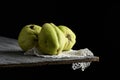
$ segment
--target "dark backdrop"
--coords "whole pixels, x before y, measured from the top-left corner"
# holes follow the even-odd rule
[[[119,19],[120,18],[119,13],[120,8],[119,7],[120,5],[115,3],[98,3],[100,2],[94,3],[90,2],[92,3],[70,2],[62,2],[54,1],[53,3],[49,1],[50,2],[42,2],[34,3],[32,2],[31,4],[24,2],[20,3],[19,1],[17,4],[9,4],[7,7],[1,6],[1,10],[0,17],[1,21],[0,30],[0,36],[3,36],[12,38],[17,39],[19,33],[23,26],[27,24],[36,24],[41,25],[46,22],[52,22],[58,25],[62,24],[67,26],[72,29],[75,33],[77,37],[77,41],[73,49],[88,48],[93,51],[94,55],[99,56],[100,58],[100,62],[96,62],[92,63],[90,67],[89,67],[83,72],[79,70],[74,71],[71,69],[71,65],[61,65],[45,66],[41,68],[37,67],[27,68],[22,68],[22,71],[20,68],[8,69],[7,70],[3,69],[3,71],[11,73],[12,72],[16,74],[18,71],[19,76],[19,72],[23,74],[33,75],[39,77],[39,74],[45,72],[43,73],[54,72],[54,74],[56,74],[60,72],[64,73],[65,72],[73,73],[79,72],[80,75],[85,76],[90,74],[91,75],[95,75],[101,78],[106,75],[101,76],[97,74],[101,73],[105,73],[110,74],[110,71],[115,71],[113,68],[113,63],[117,60],[113,57],[118,57],[113,54],[114,49],[119,49],[114,45],[119,43],[118,42],[118,33]]]

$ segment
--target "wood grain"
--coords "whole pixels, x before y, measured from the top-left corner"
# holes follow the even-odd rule
[[[99,57],[95,56],[89,56],[77,58],[76,57],[68,58],[46,58],[34,56],[27,55],[26,57],[23,53],[23,52],[19,46],[17,42],[17,40],[9,38],[1,37],[0,38],[0,67],[22,67],[35,66],[50,65],[65,64],[70,64],[76,62],[92,62],[97,61],[97,62],[99,61]]]

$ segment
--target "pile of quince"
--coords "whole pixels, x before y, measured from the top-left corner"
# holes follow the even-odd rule
[[[18,43],[21,48],[23,51],[27,51],[33,48],[34,47],[35,47],[41,52],[44,54],[52,55],[56,55],[62,52],[63,51],[67,51],[72,49],[76,42],[76,36],[74,32],[69,28],[67,26],[61,25],[57,26],[53,23],[45,23],[41,26],[34,24],[25,25],[21,30],[18,37]]]

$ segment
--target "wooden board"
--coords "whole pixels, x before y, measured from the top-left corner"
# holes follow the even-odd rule
[[[20,67],[31,66],[35,66],[50,65],[65,64],[70,64],[74,62],[90,62],[99,61],[99,57],[95,56],[88,56],[80,58],[46,58],[34,56],[27,55],[26,57],[23,53],[23,52],[19,46],[16,39],[13,39],[4,37],[0,37],[0,67]]]

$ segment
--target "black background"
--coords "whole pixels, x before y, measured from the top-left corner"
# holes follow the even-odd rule
[[[72,76],[67,75],[68,73],[76,78],[78,77],[84,78],[88,78],[82,76],[96,76],[100,78],[102,78],[108,75],[113,75],[117,69],[117,64],[115,64],[116,63],[118,55],[119,54],[114,51],[120,48],[116,47],[116,45],[119,45],[118,40],[119,42],[118,35],[119,29],[118,29],[120,18],[119,13],[120,15],[120,5],[117,3],[113,3],[87,2],[89,3],[75,2],[70,1],[68,2],[60,2],[56,1],[52,2],[45,1],[43,2],[30,2],[32,3],[24,2],[19,2],[10,4],[5,7],[6,6],[1,6],[0,19],[1,19],[0,32],[0,36],[3,36],[12,38],[17,39],[19,33],[23,26],[27,24],[36,24],[41,25],[45,23],[46,22],[52,22],[58,25],[62,24],[67,26],[72,29],[75,33],[77,37],[77,42],[73,48],[74,49],[89,48],[94,54],[95,55],[100,57],[100,61],[98,62],[93,62],[90,67],[89,67],[83,72],[80,70],[72,70],[71,65],[55,65],[39,67],[29,67],[6,69],[0,69],[2,74],[6,74],[10,75],[14,77],[14,75],[26,76],[32,78],[41,78],[41,74],[43,77],[43,75],[47,76],[50,74],[59,76],[61,73],[61,75],[65,74],[68,78]]]

